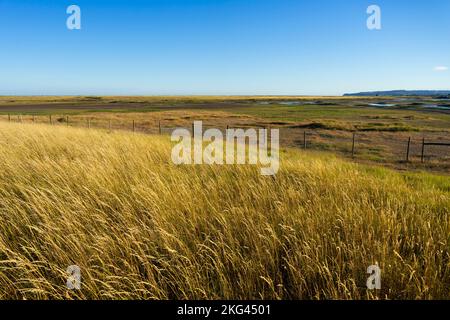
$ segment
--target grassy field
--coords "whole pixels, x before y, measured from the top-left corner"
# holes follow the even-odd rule
[[[293,97],[281,96],[229,97],[225,96],[217,97],[210,96],[166,97],[0,97],[0,120],[6,121],[31,123],[34,116],[37,123],[50,123],[50,115],[54,124],[84,127],[106,128],[132,130],[134,121],[135,131],[154,134],[159,132],[159,123],[162,127],[162,133],[167,134],[175,127],[191,127],[193,121],[202,120],[206,126],[224,129],[228,126],[235,127],[249,127],[268,126],[281,129],[281,143],[284,147],[303,148],[305,130],[308,135],[308,147],[314,150],[321,150],[352,158],[352,134],[357,131],[355,156],[353,160],[364,163],[379,164],[401,170],[430,171],[450,174],[450,147],[428,147],[426,151],[425,163],[421,163],[421,145],[423,137],[428,142],[450,142],[450,101],[427,97]],[[407,144],[411,137],[410,163],[405,163]]]
[[[50,115],[59,116],[68,115],[90,117],[94,119],[106,119],[108,115],[125,116],[129,113],[142,114],[158,112],[162,113],[175,111],[218,112],[235,116],[251,117],[256,122],[281,126],[312,125],[331,130],[390,131],[404,132],[425,131],[435,131],[450,132],[450,102],[443,100],[439,102],[432,98],[423,97],[409,98],[404,100],[392,97],[276,97],[266,96],[244,97],[99,97],[14,97],[0,96],[0,115],[26,116],[37,115],[46,116]],[[376,104],[391,103],[391,107],[376,106]],[[435,105],[440,108],[430,108],[429,105]]]
[[[387,169],[350,163],[330,154],[286,149],[281,152],[281,169],[275,177],[262,177],[255,166],[174,166],[170,159],[171,144],[168,137],[34,124],[19,124],[0,122],[0,285],[0,299],[145,299],[450,299],[450,182],[448,177],[422,173],[399,173]],[[80,292],[66,289],[66,267],[76,264],[81,268],[83,284]],[[382,270],[382,290],[367,291],[367,267],[378,263]]]

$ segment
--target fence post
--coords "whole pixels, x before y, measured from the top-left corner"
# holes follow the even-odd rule
[[[162,133],[161,125],[161,121],[159,119],[158,123],[159,135],[163,134]]]
[[[194,137],[194,123],[192,123],[192,137]]]
[[[35,123],[35,115],[33,115],[32,118],[32,122]]]
[[[423,137],[422,144],[421,160],[422,163],[424,163],[424,159],[425,145],[425,137]]]
[[[306,131],[304,131],[304,149],[307,149],[307,142],[306,135]]]
[[[135,132],[135,120],[133,120],[133,132]]]
[[[49,120],[51,126],[53,124],[52,119],[52,115],[49,115]]]
[[[409,162],[410,148],[411,141],[411,137],[409,137],[407,147],[406,160],[407,164]]]
[[[352,143],[352,158],[356,157],[355,156],[355,146],[356,134],[357,133],[353,132]]]
[[[11,116],[12,115],[8,114],[8,122],[11,122]]]
[[[66,125],[69,126],[69,116],[66,116]]]

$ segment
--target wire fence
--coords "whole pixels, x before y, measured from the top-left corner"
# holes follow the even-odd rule
[[[280,134],[282,143],[289,146],[296,147],[329,151],[344,154],[352,157],[380,162],[427,162],[431,161],[450,162],[450,138],[448,134],[435,132],[393,132],[371,131],[357,131],[359,132],[316,130],[300,130],[296,128],[282,128]]]
[[[329,151],[357,159],[381,162],[428,163],[432,162],[443,163],[450,163],[450,137],[448,132],[397,132],[375,131],[361,131],[355,132],[336,130],[317,129],[288,126],[277,127],[272,125],[256,125],[249,123],[239,123],[235,125],[231,123],[226,125],[221,124],[217,125],[210,121],[203,124],[203,130],[214,128],[221,130],[225,135],[225,130],[229,128],[253,128],[280,129],[280,146],[300,148],[305,149]],[[176,125],[171,121],[121,118],[102,119],[86,116],[52,115],[1,115],[0,120],[19,123],[32,123],[76,127],[80,127],[113,130],[121,130],[151,134],[167,135],[172,133],[175,128],[184,127],[192,132],[192,124],[187,121],[181,125]]]

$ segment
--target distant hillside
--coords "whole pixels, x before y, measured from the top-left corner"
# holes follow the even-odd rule
[[[450,96],[450,91],[442,90],[393,90],[391,91],[375,91],[371,92],[349,93],[343,95],[345,96]]]

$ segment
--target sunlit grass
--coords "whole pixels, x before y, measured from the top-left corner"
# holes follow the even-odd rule
[[[275,177],[263,177],[254,166],[174,166],[170,160],[171,143],[167,137],[162,137],[41,125],[0,123],[0,299],[56,299],[73,298],[96,299],[338,299],[413,299],[450,298],[450,194],[445,187],[447,177],[433,178],[428,175],[415,175],[413,179],[386,169],[357,166],[332,156],[288,150],[281,153],[281,169]],[[382,268],[382,290],[378,292],[366,290],[367,267],[377,263]],[[66,289],[66,267],[76,264],[81,268],[83,284],[80,292]]]

